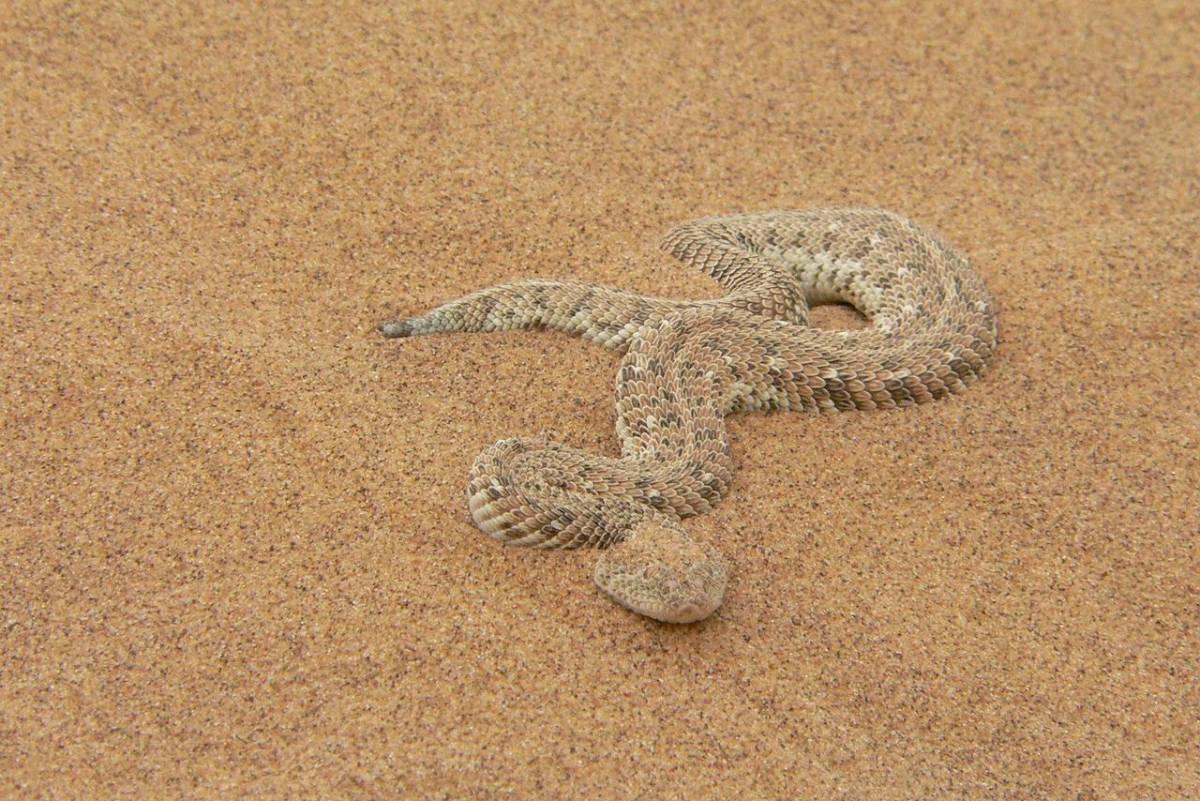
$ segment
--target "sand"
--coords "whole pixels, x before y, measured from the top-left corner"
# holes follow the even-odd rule
[[[0,24],[0,433],[0,798],[855,799],[1180,799],[1200,795],[1200,432],[1200,7],[1184,2],[852,3],[668,6],[336,4],[10,4]],[[512,276],[571,276],[671,296],[715,296],[716,289],[654,249],[672,223],[727,211],[858,205],[889,207],[936,229],[969,254],[995,294],[1004,338],[992,373],[963,397],[900,413],[737,417],[730,427],[739,469],[731,496],[692,529],[717,543],[737,566],[726,604],[703,624],[670,628],[619,610],[590,584],[591,555],[505,548],[476,531],[464,512],[465,475],[478,450],[500,438],[548,433],[576,446],[613,454],[613,354],[558,333],[531,332],[384,341],[374,325]]]

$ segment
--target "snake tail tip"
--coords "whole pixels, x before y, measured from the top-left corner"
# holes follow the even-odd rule
[[[413,326],[406,320],[395,320],[382,323],[377,328],[384,337],[393,338],[399,338],[411,336],[413,333]]]

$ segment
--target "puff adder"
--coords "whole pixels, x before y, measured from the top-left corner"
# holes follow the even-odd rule
[[[981,378],[997,346],[997,325],[989,292],[964,257],[938,236],[893,213],[869,208],[770,212],[701,219],[674,227],[662,242],[663,250],[714,278],[726,292],[717,300],[685,301],[648,297],[624,290],[571,281],[523,280],[484,289],[415,317],[384,323],[379,329],[387,337],[544,327],[569,332],[624,353],[616,378],[617,433],[622,456],[611,458],[538,439],[506,439],[482,451],[470,472],[466,496],[469,512],[481,530],[506,543],[550,548],[602,547],[594,572],[595,583],[620,605],[663,622],[685,623],[704,619],[722,603],[731,567],[715,546],[692,539],[680,520],[709,511],[728,491],[734,471],[723,417],[734,412],[777,409],[816,412],[902,408],[955,394]],[[840,301],[856,307],[872,324],[860,330],[834,331],[807,327],[809,306]]]

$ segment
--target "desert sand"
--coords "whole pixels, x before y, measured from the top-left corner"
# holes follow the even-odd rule
[[[1184,2],[849,3],[620,5],[10,3],[0,24],[0,433],[0,798],[856,799],[1181,799],[1200,795],[1200,395],[1200,6]],[[719,510],[688,525],[736,564],[726,604],[703,624],[668,627],[618,609],[590,583],[593,554],[505,548],[476,530],[463,508],[466,473],[479,449],[500,438],[541,434],[612,455],[614,354],[552,331],[385,341],[375,325],[514,276],[571,277],[677,297],[715,297],[717,288],[656,251],[658,236],[680,220],[735,211],[826,206],[885,206],[938,231],[968,254],[997,299],[1003,342],[987,380],[949,401],[887,414],[738,416],[730,428],[740,472]],[[850,314],[825,309],[818,325],[851,325]]]

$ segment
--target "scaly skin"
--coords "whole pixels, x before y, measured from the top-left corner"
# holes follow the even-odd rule
[[[575,282],[524,280],[481,290],[416,317],[382,324],[387,337],[542,327],[567,331],[624,353],[616,381],[617,431],[623,455],[615,460],[547,441],[507,439],[482,451],[471,471],[467,489],[468,507],[480,529],[505,542],[542,547],[602,547],[594,576],[601,589],[623,606],[661,621],[683,623],[703,619],[721,604],[729,575],[729,563],[714,547],[693,541],[679,521],[710,509],[727,493],[734,472],[723,416],[733,412],[779,409],[819,412],[897,408],[930,401],[965,389],[983,374],[997,345],[997,327],[989,292],[965,259],[937,236],[896,215],[880,210],[854,209],[763,213],[697,220],[671,230],[663,249],[716,279],[728,293],[718,300],[684,301],[644,297],[628,291]],[[850,303],[873,323],[858,331],[829,331],[807,327],[808,305],[836,301]]]

